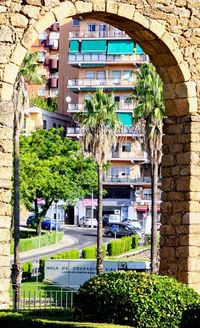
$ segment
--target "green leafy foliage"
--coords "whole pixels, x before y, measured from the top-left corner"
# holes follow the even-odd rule
[[[90,246],[92,247],[87,247],[83,248],[82,253],[82,257],[85,259],[95,259],[97,255],[97,247],[95,246]],[[106,244],[104,244],[102,245],[103,257],[107,256],[106,255]]]
[[[56,328],[66,327],[73,328],[131,328],[126,326],[121,326],[117,325],[96,323],[86,322],[77,322],[73,318],[73,313],[68,310],[52,310],[54,309],[49,310],[43,309],[44,310],[24,311],[13,312],[11,311],[0,311],[0,327],[19,328],[41,328],[45,327]]]
[[[100,322],[110,322],[118,324],[127,324],[139,328],[179,328],[182,316],[189,306],[196,304],[200,305],[200,296],[194,290],[189,288],[185,285],[170,277],[144,273],[128,272],[118,272],[104,273],[98,276],[93,277],[81,287],[76,298],[76,312],[87,317],[88,320],[94,320]]]
[[[30,105],[35,106],[39,108],[53,112],[57,112],[58,110],[58,99],[57,97],[46,99],[42,97],[36,96],[38,97],[31,97],[29,101],[30,103]]]
[[[124,253],[130,251],[130,250],[135,248],[138,247],[138,241],[139,239],[137,235],[133,235],[133,236],[122,237],[121,239],[114,240],[108,243],[107,247],[108,255],[111,256],[116,256]]]
[[[54,232],[50,232],[52,233],[45,233],[44,235],[38,236],[33,237],[25,239],[21,239],[19,243],[19,248],[20,252],[29,251],[27,250],[37,249],[39,244],[39,237],[40,239],[40,247],[49,245],[57,243],[56,242],[56,233]],[[63,237],[63,232],[57,232],[57,241],[59,242]],[[11,255],[14,251],[14,246],[12,242],[10,248]]]
[[[21,136],[20,141],[20,193],[22,201],[31,212],[34,212],[40,224],[48,209],[52,202],[61,199],[72,204],[78,199],[87,195],[97,188],[97,177],[96,166],[93,160],[84,156],[79,150],[79,143],[67,138],[62,138],[62,129],[52,129],[50,130],[39,130],[35,132],[30,136]],[[43,200],[42,210],[38,209],[37,200],[38,198]]]
[[[22,278],[25,279],[30,279],[31,277],[33,266],[32,262],[30,261],[28,262],[27,262],[23,264],[22,265],[22,272],[23,270]]]

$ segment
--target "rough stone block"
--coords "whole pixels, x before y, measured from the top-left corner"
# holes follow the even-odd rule
[[[7,83],[14,84],[14,83],[16,79],[17,74],[19,70],[19,66],[18,66],[14,64],[10,63],[6,65],[5,68],[3,79],[3,81]]]
[[[68,1],[61,3],[59,6],[53,9],[53,14],[54,12],[57,21],[63,20],[65,18],[70,17],[76,14],[76,10],[74,5],[72,2]],[[49,26],[55,22],[55,18],[50,16],[48,16],[48,21],[50,21],[52,22],[43,28],[43,30],[48,26]],[[43,25],[41,25],[37,27],[36,30],[41,32],[42,30],[41,28]],[[45,14],[45,18],[46,20],[46,16]],[[42,24],[42,22],[40,23]]]
[[[16,27],[20,27],[25,28],[28,24],[28,20],[25,15],[23,15],[19,13],[11,13],[10,17],[12,26]]]
[[[106,7],[107,5],[106,9],[108,10],[105,10],[109,13],[117,14],[118,10],[118,3],[116,1],[110,0],[106,2]]]
[[[127,4],[123,3],[119,3],[118,15],[122,17],[124,17],[128,19],[132,20],[134,15],[135,9],[136,8],[132,5]]]
[[[12,99],[13,89],[13,85],[5,82],[3,82],[2,84],[1,82],[0,89],[0,101],[10,101]],[[1,121],[1,117],[0,119]]]
[[[31,48],[31,47],[36,39],[37,39],[38,35],[38,33],[31,25],[31,27],[27,29],[23,36],[22,42],[21,42],[23,46],[27,49]],[[40,33],[46,29],[44,27],[44,29],[40,31]],[[25,57],[22,57],[22,61],[23,59]]]
[[[92,10],[92,3],[87,3],[83,1],[76,1],[75,3],[76,13],[79,14],[79,13],[81,14],[85,13],[93,11]]]

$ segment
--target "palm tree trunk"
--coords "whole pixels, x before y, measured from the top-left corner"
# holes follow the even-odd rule
[[[99,274],[103,272],[103,260],[102,241],[102,209],[103,191],[103,173],[102,166],[100,163],[98,166],[98,217],[97,236],[97,274]]]
[[[151,214],[152,218],[151,225],[151,272],[153,273],[157,272],[158,268],[157,267],[157,255],[158,251],[157,240],[157,202],[158,182],[158,166],[157,157],[153,156],[151,164],[151,187],[152,191],[151,198],[151,203],[152,209]]]
[[[19,105],[18,98],[20,91],[20,85],[18,85],[19,90],[15,91],[19,93],[15,96],[14,131],[14,262],[12,266],[11,272],[11,276],[13,291],[13,306],[15,310],[19,309],[20,297],[20,289],[22,276],[22,272],[20,262],[19,244],[20,238],[20,208],[19,185],[19,135],[20,131],[19,112]]]

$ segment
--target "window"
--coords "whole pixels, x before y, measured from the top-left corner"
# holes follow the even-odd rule
[[[113,71],[112,74],[113,83],[115,84],[119,84],[121,79],[121,71]]]
[[[144,189],[143,192],[143,197],[148,199],[151,198],[151,189]]]
[[[123,79],[126,80],[131,81],[132,79],[132,71],[130,70],[127,70],[123,71]]]
[[[88,24],[88,32],[95,32],[96,30],[96,24]]]
[[[120,102],[120,96],[114,96],[115,103],[116,102]]]
[[[118,177],[119,172],[119,168],[117,167],[111,167],[111,176],[114,177]]]
[[[73,19],[72,20],[72,26],[80,26],[80,19],[75,18]]]
[[[97,71],[96,75],[97,79],[98,80],[103,81],[101,82],[105,81],[106,77],[106,71]]]
[[[131,152],[131,143],[123,143],[122,146],[122,152]]]
[[[112,145],[112,151],[114,152],[118,152],[119,150],[119,143],[115,143],[117,144]]]
[[[47,129],[47,121],[45,120],[43,120],[43,129]]]
[[[129,176],[130,174],[130,167],[122,167],[121,170],[121,172],[120,172],[122,176]]]
[[[106,37],[106,32],[107,28],[106,24],[99,24],[99,37]]]
[[[130,96],[123,96],[123,100],[125,104],[130,104],[131,102],[132,101]]]
[[[44,33],[39,34],[39,40],[46,40],[47,36],[47,32],[42,32]]]
[[[38,96],[42,96],[45,97],[46,93],[46,88],[44,87],[42,87],[38,89]]]
[[[53,123],[53,128],[56,128],[57,127],[56,123]]]
[[[95,72],[91,71],[86,71],[86,79],[89,80],[95,79]]]

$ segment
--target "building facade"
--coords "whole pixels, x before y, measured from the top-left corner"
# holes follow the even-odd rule
[[[112,26],[93,19],[74,19],[71,23],[71,27],[76,26],[76,30],[69,28],[69,24],[63,25],[62,32],[68,39],[68,65],[75,69],[73,77],[68,77],[66,94],[68,99],[67,110],[72,116],[72,126],[67,129],[67,136],[74,138],[78,138],[82,132],[75,121],[73,121],[73,114],[84,110],[84,101],[99,88],[103,88],[104,92],[113,93],[115,101],[119,103],[116,112],[122,124],[122,128],[118,133],[118,140],[116,145],[110,150],[109,159],[110,166],[104,174],[104,189],[107,191],[103,201],[103,214],[105,218],[112,214],[119,214],[121,219],[137,217],[143,222],[144,214],[150,210],[150,203],[151,195],[149,161],[144,148],[143,132],[138,129],[134,124],[133,119],[133,113],[135,104],[131,97],[136,79],[136,73],[142,63],[149,62],[149,58],[143,51],[138,44],[134,43],[126,33]],[[92,209],[94,217],[96,214],[96,199],[88,199],[79,202],[75,209],[75,223],[78,223],[78,219],[84,217],[91,217]],[[65,74],[63,69],[61,74]]]

